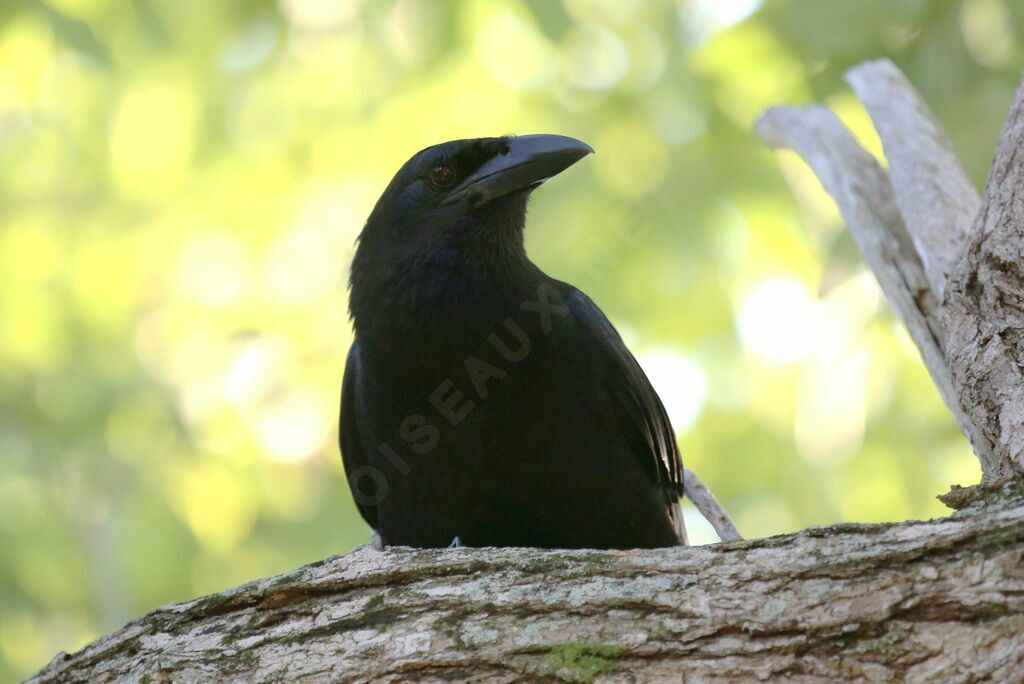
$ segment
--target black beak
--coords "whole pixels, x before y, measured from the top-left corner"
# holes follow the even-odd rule
[[[522,189],[536,187],[548,179],[560,173],[594,150],[587,144],[569,137],[557,135],[538,134],[515,137],[508,139],[507,152],[500,153],[485,163],[448,194],[445,204],[467,199],[477,206]]]

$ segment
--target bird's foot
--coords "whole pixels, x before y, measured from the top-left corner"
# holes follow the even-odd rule
[[[457,536],[455,536],[450,544],[449,543],[449,548],[458,548],[462,547],[461,539]]]
[[[383,550],[385,547],[381,536],[377,530],[373,530],[369,542],[370,546],[377,550]]]

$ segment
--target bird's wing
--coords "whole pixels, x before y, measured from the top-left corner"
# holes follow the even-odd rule
[[[368,464],[364,444],[359,433],[360,411],[358,394],[359,390],[360,357],[357,343],[353,342],[347,357],[342,386],[339,434],[339,440],[343,464],[354,499],[362,517],[373,529],[377,530],[377,511],[375,505],[359,502],[367,500],[356,491],[356,482],[359,469]]]
[[[679,500],[683,493],[684,478],[682,460],[671,424],[661,400],[638,363],[606,316],[587,295],[570,286],[564,301],[575,318],[598,343],[603,357],[611,365],[603,379],[614,399],[623,410],[628,428],[632,429],[637,442],[646,446],[641,465],[663,492],[670,517],[682,544],[687,543]]]

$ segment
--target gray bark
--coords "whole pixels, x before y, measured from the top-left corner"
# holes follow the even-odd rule
[[[161,608],[71,656],[60,654],[32,682],[175,681],[551,680],[738,681],[787,677],[797,680],[1024,681],[1024,357],[1024,178],[1019,153],[1024,143],[1024,88],[1016,95],[982,200],[971,188],[938,121],[893,65],[878,61],[858,67],[847,76],[878,128],[889,163],[888,172],[858,145],[835,116],[824,107],[771,109],[758,124],[757,131],[771,145],[793,148],[808,162],[837,203],[882,290],[920,349],[925,364],[980,460],[986,483],[941,497],[958,512],[946,519],[881,525],[836,525],[768,539],[649,551],[615,552],[506,549],[376,550],[370,547],[212,596]],[[698,479],[688,474],[687,488],[725,538],[736,531]]]
[[[950,284],[948,299],[951,317],[947,355],[963,408],[991,445],[994,464],[985,473],[995,477],[1024,474],[1024,329],[1024,171],[1021,154],[1024,147],[1024,89],[1018,88],[1015,101],[1000,138],[981,207],[974,221],[967,249]]]
[[[1018,487],[979,492],[990,499],[944,520],[883,525],[841,525],[765,539],[710,546],[627,552],[546,551],[515,549],[375,550],[369,547],[219,594],[159,609],[72,656],[58,656],[33,682],[186,681],[332,681],[485,680],[618,681],[632,676],[645,681],[760,680],[788,677],[796,680],[1019,681],[1024,672],[1024,497]]]
[[[882,140],[889,167],[895,197],[916,252],[920,256],[931,290],[939,301],[943,300],[947,278],[955,270],[964,250],[973,220],[980,206],[978,194],[964,172],[944,130],[928,107],[898,69],[888,59],[863,64],[848,71],[847,80],[866,107]]]

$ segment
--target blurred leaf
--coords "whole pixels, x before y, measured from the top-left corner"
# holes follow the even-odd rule
[[[61,43],[93,59],[100,65],[107,68],[111,66],[110,54],[107,49],[97,38],[91,27],[86,22],[67,16],[47,3],[41,1],[39,5],[43,10],[57,37]]]

